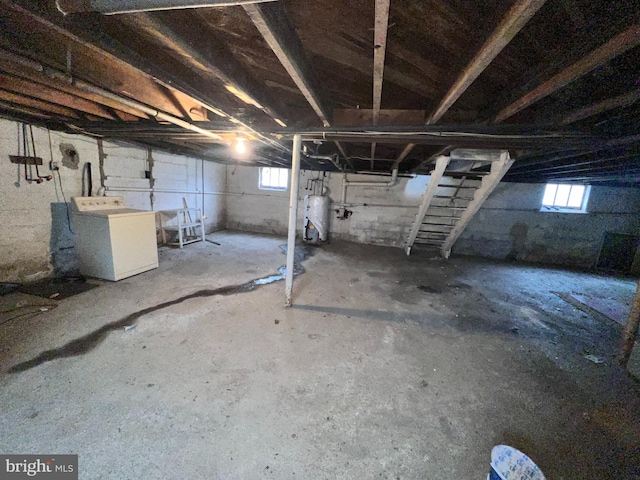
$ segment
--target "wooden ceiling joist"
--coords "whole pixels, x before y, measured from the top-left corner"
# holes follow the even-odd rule
[[[286,124],[286,116],[283,111],[283,107],[270,97],[263,84],[255,80],[236,58],[227,46],[213,34],[209,34],[205,37],[194,35],[184,37],[156,16],[144,13],[128,16],[126,21],[135,27],[150,33],[156,41],[177,54],[183,62],[188,64],[203,77],[220,80],[231,93],[246,103],[261,109],[282,126]]]
[[[372,104],[373,116],[373,125],[378,125],[381,107],[382,93],[386,51],[390,0],[376,0],[375,5],[374,42],[373,48],[374,52],[373,77],[373,100]],[[376,141],[371,144],[371,164],[373,170],[376,147]]]
[[[14,76],[64,92],[110,108],[115,109],[116,113],[124,120],[134,120],[137,118],[146,119],[149,117],[139,111],[122,105],[99,96],[88,93],[78,89],[71,84],[55,79],[50,78],[39,72],[31,70],[25,70],[24,66],[17,63],[16,56],[7,54],[5,50],[0,50],[0,70],[1,70]],[[127,115],[122,116],[123,113]]]
[[[65,72],[34,62],[29,62],[29,59],[24,58],[23,64],[28,66],[35,71],[40,71],[53,78],[61,79],[69,82],[78,88],[137,109],[160,121],[168,122],[186,129],[212,138],[221,139],[219,135],[199,127],[189,122],[157,109],[145,105],[137,101],[112,92],[78,78],[72,76]],[[84,99],[72,98],[71,100],[77,102],[73,104],[80,107],[83,102],[87,103]],[[13,77],[0,74],[0,81],[4,76],[11,80]],[[32,88],[33,84],[27,83],[28,88]],[[58,91],[57,95],[68,95]]]
[[[604,165],[614,163],[623,163],[630,160],[640,158],[640,152],[635,152],[634,154],[627,152],[622,152],[617,155],[610,154],[604,155],[601,154],[597,155],[592,154],[584,157],[580,157],[577,161],[569,164],[565,163],[561,165],[553,165],[555,166],[544,165],[538,168],[532,167],[523,172],[514,171],[513,176],[522,175],[528,175],[545,174],[560,173],[568,171],[587,171],[594,168],[594,166]]]
[[[373,125],[377,125],[381,108],[382,91],[383,85],[387,37],[390,0],[376,0],[375,5],[374,42],[373,89]]]
[[[0,89],[0,99],[9,104],[29,108],[32,112],[48,113],[52,113],[61,117],[66,118],[75,119],[79,118],[78,113],[72,109],[61,105],[34,98]]]
[[[630,150],[634,148],[640,149],[640,135],[628,135],[630,136],[621,137],[603,142],[591,149],[572,149],[568,151],[552,152],[543,155],[537,154],[519,159],[511,169],[512,173],[522,170],[526,170],[532,166],[537,166],[543,164],[551,164],[562,161],[570,163],[571,159],[585,155],[612,150],[619,148],[624,148]]]
[[[153,11],[178,9],[193,8],[237,6],[245,4],[275,1],[276,0],[211,0],[207,1],[197,0],[87,0],[56,0],[56,6],[61,12],[65,14],[89,12],[97,12],[109,15]]]
[[[21,121],[29,123],[33,122],[33,119],[50,119],[53,115],[43,112],[42,110],[28,106],[5,101],[0,98],[0,111],[4,113],[6,112],[10,112],[18,115],[16,117],[27,116],[23,118],[17,118]]]
[[[560,123],[565,124],[571,124],[600,114],[618,108],[628,107],[640,99],[640,89],[638,89],[621,95],[598,102],[590,106],[582,108],[565,115],[561,118]]]
[[[301,134],[317,157],[337,159],[337,167],[347,172],[362,169],[384,172],[402,166],[402,170],[428,174],[434,159],[457,148],[510,150],[518,159],[506,177],[530,182],[558,174],[575,181],[622,178],[623,167],[634,178],[640,144],[636,131],[640,113],[637,65],[640,60],[640,3],[614,0],[605,7],[587,0],[560,0],[559,4],[537,0],[434,2],[427,4],[422,0],[314,1],[210,0],[58,0],[59,6],[79,13],[64,16],[53,1],[0,0],[0,116],[60,130],[126,141],[223,162],[233,161],[227,145],[239,135],[257,140],[251,165],[288,166],[292,132]],[[243,7],[145,13],[156,9],[232,5]],[[334,164],[308,159],[309,168],[334,171]],[[351,110],[341,120],[333,106]],[[123,11],[140,13],[105,16]],[[335,155],[334,142],[341,155]]]
[[[546,0],[518,0],[507,13],[496,28],[457,79],[442,99],[436,109],[426,120],[426,124],[436,124],[450,108],[512,40],[544,4]],[[408,144],[398,157],[393,166],[398,165],[408,156],[415,146],[414,144]]]
[[[538,11],[544,4],[546,0],[518,0],[512,7],[457,79],[442,100],[436,109],[427,120],[427,124],[433,124],[437,122],[480,75]]]
[[[285,9],[281,4],[275,3],[268,4],[252,4],[244,5],[244,9],[256,27],[303,95],[320,119],[326,128],[331,125],[329,104],[321,88],[320,83],[308,60],[303,46],[289,19]],[[335,144],[338,150],[349,164],[347,153],[340,142],[336,141]]]
[[[2,73],[0,73],[0,83],[3,89],[14,93],[37,99],[57,105],[70,108],[76,111],[89,114],[106,119],[115,120],[119,120],[103,106],[88,100],[39,84],[35,84],[27,80]]]
[[[528,93],[513,102],[498,113],[493,122],[498,123],[507,119],[524,109],[564,87],[570,83],[636,46],[640,45],[640,25],[633,25],[581,59],[560,72]]]
[[[231,113],[219,108],[213,100],[206,94],[193,87],[182,78],[164,70],[106,34],[100,27],[99,23],[92,23],[83,18],[81,22],[73,18],[69,19],[57,18],[45,12],[38,11],[32,3],[19,0],[0,0],[3,6],[54,32],[63,36],[95,52],[104,57],[114,60],[131,68],[144,77],[151,79],[164,86],[181,92],[209,110],[233,122],[252,134],[262,142],[280,151],[288,151],[288,148],[276,140],[266,137],[249,125],[238,119]]]
[[[244,9],[264,39],[273,51],[292,79],[325,126],[330,126],[330,109],[322,91],[318,80],[306,56],[303,46],[288,17],[287,13],[282,5],[278,3],[244,5]]]

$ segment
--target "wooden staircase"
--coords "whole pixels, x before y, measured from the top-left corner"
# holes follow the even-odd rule
[[[501,152],[479,153],[475,151],[464,151],[456,158],[453,151],[451,156],[438,157],[420,207],[405,246],[405,252],[409,255],[414,245],[424,245],[438,249],[443,257],[448,258],[452,247],[457,239],[509,169],[513,162],[507,151]],[[458,164],[469,163],[457,171],[447,170],[453,156]],[[471,169],[491,163],[490,172],[475,172]]]

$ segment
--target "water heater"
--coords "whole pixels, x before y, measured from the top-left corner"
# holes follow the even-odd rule
[[[330,200],[328,196],[322,195],[308,195],[304,197],[304,213],[303,238],[305,242],[316,245],[326,242],[328,240],[329,224],[329,214]]]

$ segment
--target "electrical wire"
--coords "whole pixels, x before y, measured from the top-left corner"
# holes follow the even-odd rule
[[[25,305],[20,307],[13,310],[6,311],[0,312],[0,314],[8,313],[13,311],[27,307],[38,307],[38,310],[22,313],[9,318],[1,322],[0,321],[0,326],[5,324],[15,319],[30,315],[35,315],[44,313],[53,309],[59,305],[53,304],[47,304],[45,305]],[[41,310],[42,308],[46,308],[46,310]]]
[[[47,128],[49,146],[50,154],[50,170],[53,171],[53,155],[52,146],[51,131]],[[57,202],[60,203],[60,198],[59,196],[57,183],[54,177],[54,185]]]
[[[62,182],[59,168],[55,168],[54,172],[57,172],[58,177],[58,181],[60,185],[60,191],[66,208],[66,212],[67,222],[69,230],[72,234],[75,234],[71,226],[69,205],[64,194]],[[50,155],[50,168],[53,169],[53,153],[52,146],[51,131],[47,128],[49,145]],[[58,202],[60,202],[60,197],[59,199],[57,184],[54,176],[53,175],[54,184],[56,195]]]
[[[517,134],[502,134],[463,132],[437,131],[423,132],[425,131],[405,132],[383,131],[364,130],[360,131],[301,132],[303,136],[308,137],[321,134],[324,140],[327,140],[326,135],[333,137],[337,136],[364,137],[369,137],[374,134],[379,136],[382,140],[386,137],[403,137],[407,136],[424,137],[464,137],[481,138],[504,139],[553,139],[582,138],[584,135],[571,135],[554,133],[525,135]]]
[[[63,199],[64,202],[66,206],[66,214],[69,231],[73,234],[75,234],[71,226],[69,205],[67,201],[64,193],[63,188],[61,177],[59,169],[57,170],[56,170],[58,177],[58,178],[60,185],[60,189]]]
[[[395,162],[396,160],[397,159],[374,158],[362,156],[350,156],[345,158],[348,160],[354,159],[361,160],[365,160],[369,161],[372,160],[380,162]]]

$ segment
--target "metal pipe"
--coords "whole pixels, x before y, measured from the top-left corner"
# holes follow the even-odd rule
[[[292,158],[291,181],[288,234],[286,270],[285,289],[285,306],[292,306],[292,291],[294,271],[294,263],[295,243],[297,216],[298,196],[301,150],[301,135],[294,135]]]
[[[147,106],[141,103],[110,92],[99,87],[93,85],[85,81],[73,78],[63,73],[54,71],[57,76],[69,79],[69,83],[85,91],[99,95],[140,111],[158,119],[163,120],[186,129],[214,139],[222,141],[222,137],[219,135],[199,127],[172,115]],[[47,67],[44,74],[49,74],[49,70],[54,70]]]
[[[403,205],[399,204],[387,204],[365,203],[349,203],[331,202],[331,205],[335,207],[362,207],[385,208],[390,208],[413,209],[417,209],[421,205],[413,204],[407,204]],[[530,210],[533,211],[540,211],[538,210]]]
[[[357,170],[349,173],[360,175],[378,176],[389,177],[390,175],[391,174],[384,172],[368,171],[361,171]],[[418,174],[410,174],[404,173],[406,174],[399,174],[396,176],[400,179],[401,178],[417,178]]]
[[[305,154],[305,157],[309,159],[318,160],[325,160],[329,161],[340,171],[344,170],[343,169],[340,165],[337,159],[338,159],[338,155],[313,155]]]
[[[398,170],[396,167],[392,172],[391,179],[387,182],[377,182],[363,181],[365,182],[348,181],[346,172],[343,176],[342,185],[342,192],[341,203],[347,203],[346,199],[347,197],[347,188],[350,186],[356,186],[379,187],[391,187],[396,185],[398,181]]]
[[[105,186],[105,191],[110,192],[133,192],[156,193],[167,193],[190,194],[201,194],[202,192],[197,190],[193,191],[187,191],[167,189],[159,189],[152,187],[113,187]]]
[[[64,14],[87,12],[98,12],[108,15],[139,12],[193,8],[234,6],[247,4],[267,2],[276,0],[212,0],[208,1],[196,0],[56,0],[56,8]]]

